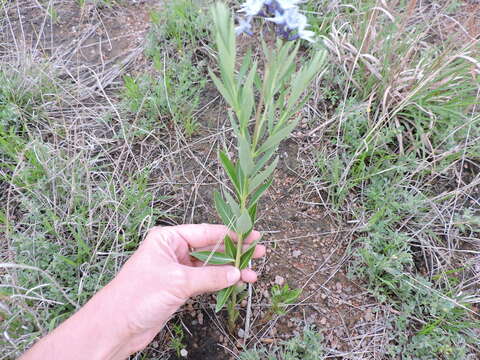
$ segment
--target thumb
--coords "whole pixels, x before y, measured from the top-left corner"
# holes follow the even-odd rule
[[[210,292],[214,292],[233,285],[239,281],[241,276],[240,270],[233,266],[205,266],[201,267],[189,267],[188,270],[189,284],[191,296],[197,295],[203,293]]]

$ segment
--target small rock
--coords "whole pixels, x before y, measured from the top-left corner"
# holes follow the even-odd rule
[[[292,252],[292,256],[295,258],[299,257],[302,253],[300,250],[295,250]]]
[[[244,329],[240,328],[238,331],[238,336],[239,338],[243,338],[245,336],[245,332]]]
[[[337,282],[336,285],[336,290],[337,292],[341,292],[341,291],[343,287],[341,283],[339,282]]]
[[[248,302],[245,298],[243,301],[242,299],[241,306],[242,307],[246,307],[248,303]]]
[[[369,322],[374,320],[375,317],[370,308],[368,309],[367,309],[364,315],[364,319]]]
[[[204,319],[203,313],[200,312],[197,317],[198,323],[199,325],[203,325]]]
[[[188,351],[185,349],[181,349],[180,354],[181,356],[186,358],[188,354]]]
[[[324,294],[320,294],[322,295],[320,296],[322,300],[328,299],[327,298],[327,294],[323,293]]]
[[[326,325],[327,323],[327,319],[324,317],[323,316],[321,320],[320,321],[321,326],[322,325]]]
[[[278,286],[282,286],[285,282],[285,279],[281,276],[277,275],[275,277],[275,284],[280,285]]]

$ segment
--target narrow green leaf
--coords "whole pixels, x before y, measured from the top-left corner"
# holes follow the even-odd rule
[[[211,69],[209,69],[209,74],[219,92],[231,107],[234,107],[235,105],[232,94],[230,92],[226,87],[222,81],[215,75]]]
[[[255,223],[256,219],[257,204],[254,204],[249,207],[248,211],[253,224]]]
[[[235,262],[235,259],[225,254],[217,252],[207,251],[197,251],[199,252],[194,252],[190,253],[190,255],[201,261],[202,261],[208,264],[217,265],[221,265],[233,263]]]
[[[267,163],[275,152],[275,149],[273,148],[270,149],[265,152],[265,153],[256,164],[253,173],[256,173],[260,171]]]
[[[246,233],[251,230],[252,226],[252,222],[249,214],[246,209],[243,209],[243,210],[240,217],[238,218],[236,226],[236,230],[237,232],[242,234]]]
[[[253,86],[254,76],[257,72],[257,66],[256,61],[252,67],[242,89],[239,100],[240,107],[242,119],[240,121],[241,126],[245,128],[248,127],[248,123],[252,114],[255,101],[254,100],[254,95]]]
[[[218,191],[214,191],[214,199],[215,205],[217,212],[225,225],[231,228],[235,223],[234,217],[232,211],[228,205],[223,199]]]
[[[235,259],[236,257],[237,250],[235,245],[231,238],[227,235],[226,235],[224,239],[225,252],[227,256],[228,256]]]
[[[225,190],[224,195],[230,208],[235,216],[235,217],[239,217],[240,215],[240,206],[230,194],[227,190],[226,192]]]
[[[255,166],[251,152],[250,145],[246,139],[242,136],[241,135],[238,139],[239,147],[239,157],[240,165],[245,175],[250,175]]]
[[[222,164],[222,165],[233,184],[237,192],[240,192],[240,188],[237,175],[235,168],[235,167],[228,157],[226,153],[220,150],[219,154],[219,158]]]
[[[253,192],[258,186],[259,186],[272,174],[276,167],[278,163],[278,156],[268,167],[253,178],[249,184],[249,193]]]
[[[252,50],[249,48],[243,58],[241,67],[240,68],[238,75],[238,79],[243,80],[244,77],[250,67],[251,63]]]
[[[240,162],[237,162],[236,167],[236,169],[239,181],[240,189],[243,189],[245,185],[245,174],[244,174],[240,165]]]
[[[289,290],[284,299],[283,302],[287,304],[291,304],[297,300],[300,295],[302,291],[301,287],[297,289],[295,289]]]
[[[234,289],[235,285],[234,285],[227,288],[223,289],[218,292],[216,297],[217,299],[216,307],[215,308],[215,312],[218,313],[223,307],[232,293]]]
[[[295,104],[302,94],[306,89],[315,76],[320,70],[324,66],[326,57],[326,51],[322,50],[317,52],[313,57],[294,77],[293,82],[291,86],[291,94],[289,98],[288,103],[289,108]]]
[[[273,181],[273,179],[271,179],[265,183],[256,190],[253,194],[250,200],[250,206],[255,205],[266,190],[269,188]]]
[[[257,244],[257,241],[255,241],[241,256],[240,266],[239,267],[241,270],[246,268],[248,265],[253,255],[255,248]]]
[[[275,148],[281,141],[289,136],[291,132],[297,124],[299,120],[300,119],[295,119],[293,120],[292,120],[286,125],[284,127],[277,131],[273,134],[265,141],[257,152],[259,154],[264,152],[270,149],[271,148]]]
[[[232,110],[230,109],[229,108],[228,113],[230,122],[232,126],[232,128],[236,137],[238,138],[243,135],[241,135],[238,123],[235,118],[235,116]]]

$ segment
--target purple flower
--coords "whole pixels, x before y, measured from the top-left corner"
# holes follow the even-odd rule
[[[309,25],[306,16],[299,12],[298,4],[303,0],[246,0],[239,11],[243,12],[247,15],[247,19],[240,19],[239,24],[235,30],[237,34],[245,33],[253,36],[252,30],[251,21],[254,16],[258,16],[265,17],[267,21],[273,22],[277,25],[276,32],[286,40],[294,40],[300,38],[312,42],[314,41],[315,32],[311,31],[305,30]]]
[[[239,35],[243,33],[247,34],[251,36],[253,35],[251,21],[252,18],[250,17],[246,17],[248,18],[240,18],[239,20],[239,24],[236,28],[235,26],[235,31],[236,35]]]
[[[255,16],[259,14],[265,4],[265,0],[248,0],[242,5],[241,6],[241,10],[240,8],[239,12],[244,12],[246,16]]]

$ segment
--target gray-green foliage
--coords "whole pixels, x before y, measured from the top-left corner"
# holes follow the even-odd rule
[[[50,81],[42,82],[42,78],[10,70],[1,74],[5,80],[0,87],[0,184],[5,191],[1,191],[0,228],[6,251],[2,253],[0,300],[1,304],[1,331],[10,341],[9,350],[18,353],[70,315],[114,275],[124,260],[126,251],[136,248],[143,230],[150,226],[161,212],[152,205],[162,197],[149,189],[149,169],[129,175],[119,174],[113,165],[106,163],[103,154],[89,147],[75,147],[68,143],[65,133],[61,133],[62,143],[52,142],[42,136],[47,131],[53,132],[55,119],[51,116],[48,106],[58,97]]]
[[[205,74],[206,70],[206,61],[194,54],[201,41],[206,41],[208,37],[206,19],[201,4],[187,0],[180,1],[170,1],[165,4],[166,9],[159,12],[152,12],[150,15],[152,26],[147,38],[145,53],[153,64],[153,71],[145,71],[134,76],[128,75],[124,77],[123,99],[128,111],[135,116],[133,132],[144,136],[157,129],[166,128],[170,119],[181,127],[187,136],[192,136],[197,130],[198,124],[193,114],[200,104],[200,96],[206,84]]]
[[[435,42],[425,41],[430,35],[431,22],[409,26],[417,11],[414,7],[407,12],[405,2],[379,7],[376,1],[361,1],[341,8],[325,41],[334,58],[328,91],[332,89],[346,89],[332,116],[337,119],[324,137],[328,150],[320,154],[318,162],[318,178],[313,181],[325,191],[336,212],[345,215],[361,224],[355,233],[354,260],[350,271],[356,278],[366,281],[368,289],[378,301],[399,311],[385,325],[389,332],[389,356],[410,359],[463,359],[470,353],[469,346],[479,346],[473,331],[480,326],[472,317],[468,290],[461,289],[462,277],[470,273],[469,264],[459,269],[457,261],[465,261],[456,253],[440,249],[461,249],[461,244],[472,236],[475,222],[475,202],[470,209],[466,199],[476,194],[467,189],[461,195],[451,190],[468,184],[468,179],[454,169],[460,169],[463,163],[478,163],[480,151],[480,116],[472,111],[478,101],[478,85],[471,73],[478,70],[478,54],[473,51],[472,43]],[[455,198],[455,207],[451,207],[451,198]],[[357,56],[358,49],[364,56]]]
[[[192,64],[191,54],[186,54],[178,59],[172,57],[160,58],[157,53],[153,59],[155,69],[153,73],[149,72],[142,73],[135,77],[129,76],[124,77],[123,99],[129,112],[135,115],[135,131],[138,135],[147,134],[153,130],[166,127],[170,119],[181,126],[188,136],[193,135],[198,127],[193,115],[200,102],[200,95],[206,83],[203,73],[203,63]],[[166,62],[165,67],[162,61]]]
[[[239,355],[241,360],[320,360],[325,358],[325,356],[322,344],[323,338],[319,332],[314,329],[309,328],[305,328],[301,335],[297,335],[289,340],[282,343],[278,346],[274,346],[268,349],[263,347],[250,349],[243,352]]]
[[[270,291],[271,293],[271,311],[278,315],[282,315],[286,313],[287,306],[293,304],[297,300],[301,293],[303,289],[290,289],[288,284],[285,284],[283,287],[278,285],[273,285]]]
[[[175,324],[172,326],[171,333],[171,337],[170,346],[175,352],[178,358],[179,357],[181,356],[181,350],[185,348],[185,346],[183,343],[185,336],[183,329],[181,324]]]
[[[224,224],[237,233],[237,245],[232,245],[229,237],[225,238],[226,257],[222,263],[230,263],[241,269],[247,266],[253,252],[253,246],[246,251],[242,252],[243,241],[252,230],[256,220],[257,203],[271,184],[272,175],[279,160],[275,156],[279,143],[287,138],[299,120],[294,116],[306,98],[300,99],[310,83],[324,66],[325,51],[318,51],[298,70],[295,62],[298,52],[299,44],[277,42],[273,49],[263,42],[263,53],[265,57],[265,69],[261,77],[257,71],[257,63],[250,52],[243,56],[240,68],[236,72],[237,54],[235,34],[232,17],[229,10],[223,4],[217,4],[213,7],[214,33],[218,54],[219,75],[210,69],[210,75],[217,88],[230,107],[229,117],[237,143],[237,151],[236,158],[228,155],[227,151],[220,151],[219,159],[232,184],[232,188],[225,187],[214,195],[214,200],[217,211]],[[229,325],[233,330],[238,313],[236,306],[238,298],[242,296],[241,291],[233,286],[218,292],[216,310],[219,311],[228,301]],[[211,258],[218,259],[223,255],[213,253]],[[253,118],[253,132],[250,126]]]

